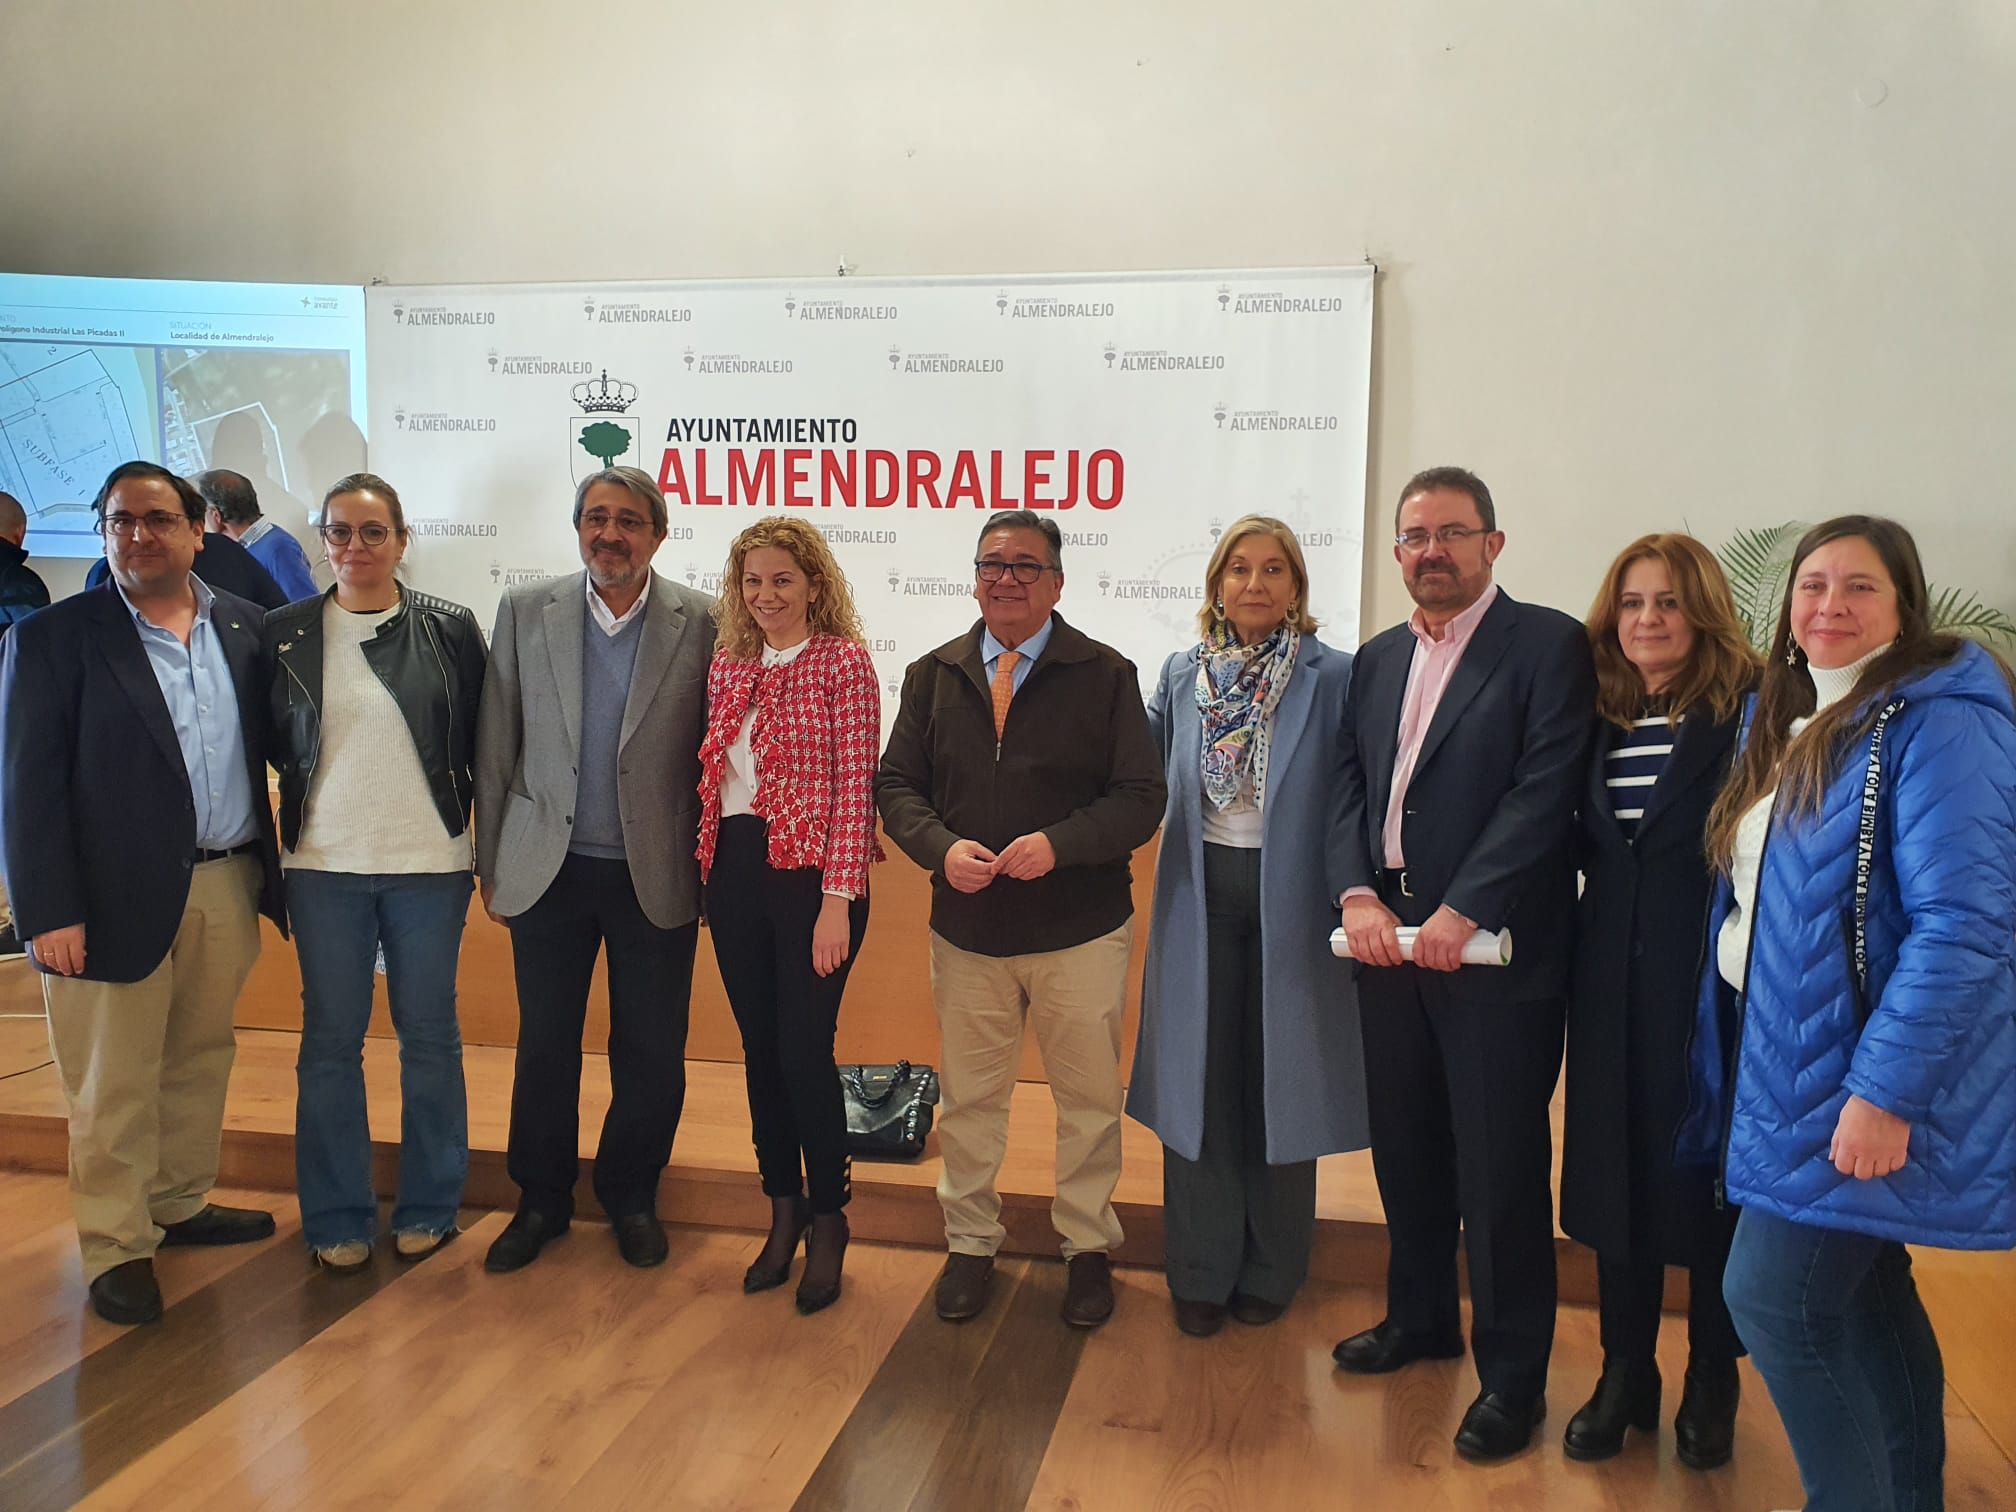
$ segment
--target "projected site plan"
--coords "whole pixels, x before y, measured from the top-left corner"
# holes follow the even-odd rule
[[[152,451],[150,400],[153,387],[153,352],[133,349],[99,349],[0,342],[0,489],[13,494],[27,509],[31,532],[82,535],[96,552],[89,501],[107,473],[120,462],[143,455],[135,434],[147,436]],[[66,554],[43,544],[44,554]]]
[[[47,556],[97,556],[100,549],[89,504],[109,470],[135,457],[156,461],[185,476],[220,466],[244,473],[285,529],[305,527],[309,493],[364,462],[364,363],[361,291],[353,288],[214,284],[0,275],[0,488],[19,499],[29,516],[28,550]]]

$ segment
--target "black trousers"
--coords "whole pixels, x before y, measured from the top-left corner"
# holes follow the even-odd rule
[[[1286,1305],[1307,1276],[1315,1223],[1316,1161],[1271,1165],[1267,1162],[1263,994],[1264,950],[1260,901],[1260,849],[1203,846],[1207,943],[1207,1031],[1202,1142],[1195,1162],[1164,1147],[1165,1269],[1171,1292],[1180,1298],[1223,1303],[1235,1292]]]
[[[610,1014],[608,1049],[613,1098],[601,1131],[592,1177],[597,1200],[612,1219],[655,1210],[656,1189],[671,1149],[685,1098],[685,1052],[698,921],[667,930],[652,924],[638,904],[627,862],[569,854],[541,900],[510,921],[520,1015],[507,1158],[507,1171],[521,1190],[521,1208],[564,1220],[572,1216],[578,1169],[580,1074],[587,1002],[597,954],[607,945]]]
[[[807,1193],[814,1213],[839,1213],[851,1197],[851,1162],[847,1151],[845,1112],[834,1055],[837,1020],[845,985],[865,934],[870,906],[865,894],[848,905],[850,952],[840,967],[822,979],[812,968],[812,934],[824,900],[817,868],[780,870],[767,863],[767,822],[752,814],[723,819],[706,892],[708,920],[720,972],[741,1034],[755,1151],[765,1194],[778,1199]]]
[[[1602,1347],[1606,1361],[1650,1361],[1654,1356],[1661,1322],[1665,1266],[1613,1260],[1598,1254],[1599,1312]],[[1699,1359],[1732,1361],[1744,1352],[1722,1295],[1726,1253],[1720,1261],[1690,1267],[1688,1322],[1690,1354]]]
[[[1557,1303],[1549,1106],[1563,1058],[1565,1001],[1476,1001],[1455,994],[1450,976],[1405,966],[1363,969],[1359,981],[1372,1154],[1389,1233],[1388,1315],[1404,1331],[1447,1339],[1460,1336],[1456,1248],[1461,1227],[1473,1308],[1471,1343],[1481,1386],[1524,1402],[1544,1391]],[[1398,894],[1397,879],[1381,896],[1409,926],[1425,922],[1434,905]],[[1464,967],[1464,974],[1488,972],[1490,967]]]

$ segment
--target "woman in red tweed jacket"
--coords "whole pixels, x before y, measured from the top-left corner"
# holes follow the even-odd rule
[[[714,613],[719,637],[708,680],[709,726],[701,751],[698,857],[716,958],[743,1041],[754,1141],[764,1191],[774,1206],[769,1240],[742,1283],[751,1294],[784,1284],[801,1237],[806,1239],[806,1264],[795,1299],[800,1312],[813,1313],[837,1300],[848,1230],[844,1209],[850,1195],[845,1113],[834,1057],[834,1038],[844,985],[868,923],[868,865],[880,859],[871,789],[881,737],[877,679],[845,578],[820,532],[799,518],[771,517],[745,530],[732,545]]]

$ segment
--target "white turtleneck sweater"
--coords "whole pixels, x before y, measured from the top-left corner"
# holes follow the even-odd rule
[[[1740,990],[1745,984],[1762,857],[1769,830],[1776,790],[1758,800],[1741,818],[1732,844],[1731,879],[1734,903],[1717,937],[1717,966],[1723,979]],[[1834,669],[1807,668],[1817,694],[1814,715],[1792,720],[1787,740],[1797,737],[1817,715],[1848,694],[1867,665],[1889,647],[1885,646],[1846,666]]]

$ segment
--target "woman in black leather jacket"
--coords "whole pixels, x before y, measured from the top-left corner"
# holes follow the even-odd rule
[[[361,1054],[371,1010],[374,962],[382,961],[401,1058],[402,1138],[398,1194],[391,1220],[396,1255],[416,1260],[452,1238],[467,1168],[467,1116],[455,991],[460,940],[471,892],[470,813],[476,718],[485,669],[484,643],[471,611],[399,584],[394,573],[408,542],[403,509],[391,485],[362,472],[338,481],[325,499],[319,528],[337,582],[329,593],[270,612],[265,622],[271,760],[280,774],[282,861],[303,982],[303,1034],[298,1064],[297,1171],[304,1235],[317,1263],[342,1273],[368,1265],[377,1222]]]

